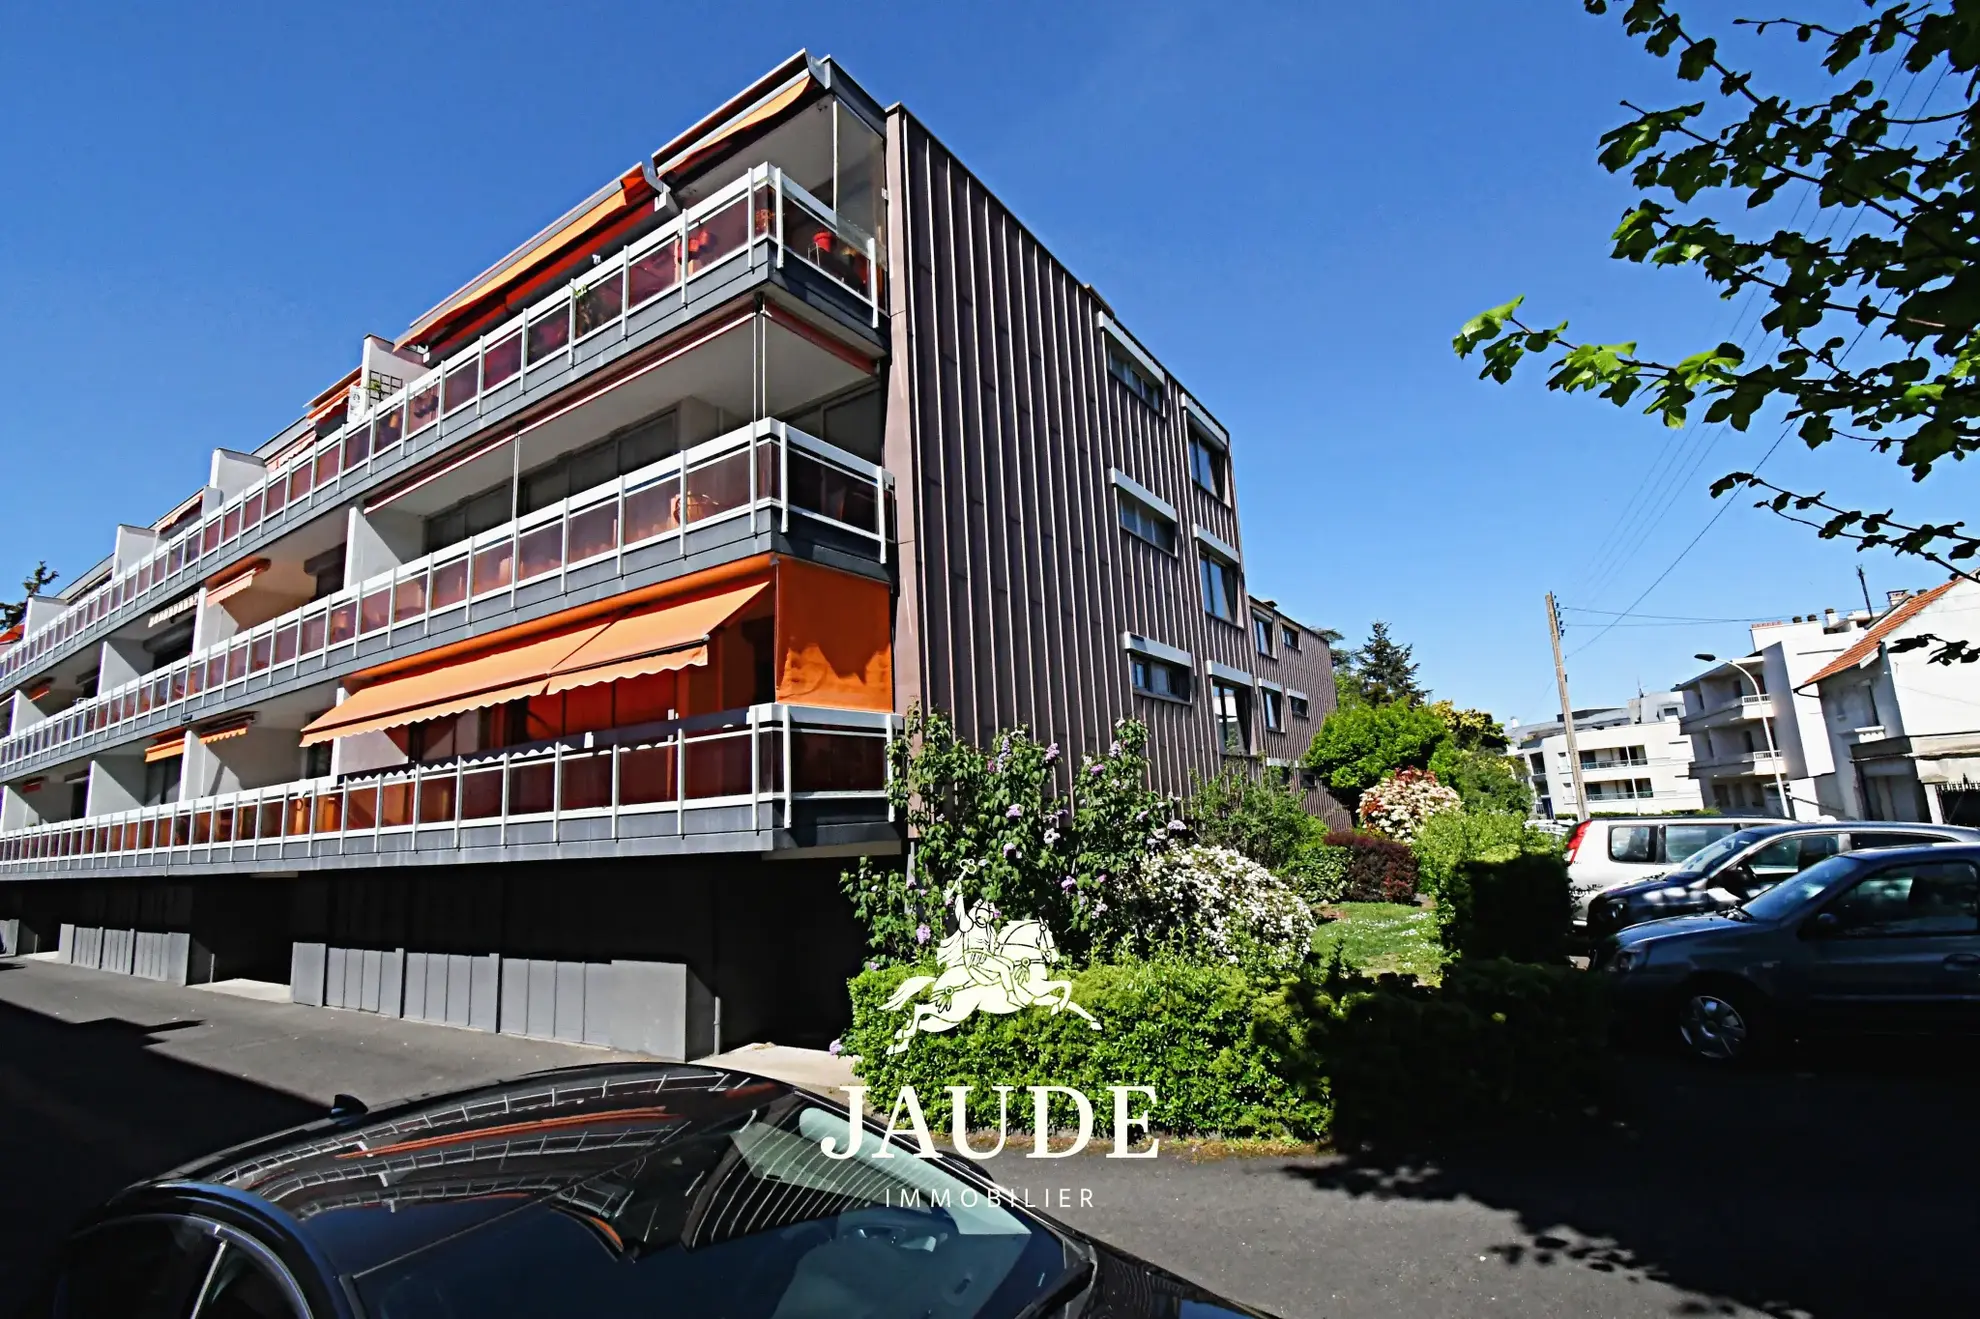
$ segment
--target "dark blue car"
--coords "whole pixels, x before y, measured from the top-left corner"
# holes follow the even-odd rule
[[[706,1066],[613,1064],[557,1071],[368,1114],[359,1105],[327,1120],[224,1153],[124,1191],[75,1234],[22,1314],[39,1319],[495,1319],[507,1316],[733,1316],[737,1319],[988,1317],[1243,1315],[1256,1313],[1033,1213],[960,1158],[924,1159],[882,1141],[876,1125],[848,1159],[827,1158],[820,1140],[847,1148],[847,1111],[776,1081]]]
[[[1674,1034],[1699,1058],[1720,1062],[1744,1060],[1791,1036],[1820,1030],[1877,1033],[1980,1033],[1980,845],[1941,845],[1844,853],[1828,858],[1724,912],[1657,919],[1612,934],[1596,954],[1595,966],[1607,974],[1626,1013]]]

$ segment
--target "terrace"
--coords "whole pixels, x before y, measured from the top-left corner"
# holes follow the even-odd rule
[[[512,318],[481,335],[425,373],[379,398],[356,390],[344,424],[308,445],[281,456],[276,467],[24,637],[0,657],[0,683],[12,687],[184,594],[287,531],[351,502],[432,452],[447,448],[599,372],[740,292],[751,279],[769,279],[843,323],[878,327],[881,273],[875,238],[846,222],[775,165],[759,164]]]
[[[891,477],[883,468],[772,419],[735,430],[277,616],[169,665],[79,702],[0,742],[0,773],[15,775],[106,745],[220,713],[302,679],[328,680],[397,646],[460,636],[478,620],[507,619],[520,607],[560,601],[578,587],[614,584],[637,566],[684,558],[698,541],[737,541],[771,531],[788,537],[794,522],[833,539],[848,554],[884,564],[888,557]]]
[[[301,781],[0,833],[0,875],[159,874],[185,869],[282,870],[301,860],[362,865],[672,853],[723,846],[755,851],[811,845],[883,845],[891,837],[887,750],[902,721],[890,713],[768,703],[696,718],[584,734],[551,743],[366,774]]]

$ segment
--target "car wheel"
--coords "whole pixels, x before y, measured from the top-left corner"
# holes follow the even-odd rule
[[[1678,1016],[1679,1036],[1691,1054],[1702,1060],[1721,1065],[1747,1061],[1756,1056],[1765,1039],[1762,1009],[1755,995],[1742,990],[1710,984],[1690,987],[1682,994]]]

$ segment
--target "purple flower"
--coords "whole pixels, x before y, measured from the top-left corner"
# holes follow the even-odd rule
[[[1097,776],[1103,773],[1104,769],[1103,765],[1098,762],[1093,762],[1088,765],[1088,773],[1093,776]]]
[[[1114,740],[1110,746],[1109,754],[1113,756],[1119,756],[1122,751],[1122,746],[1119,740]]]
[[[1172,819],[1168,824],[1168,830],[1172,833],[1180,833],[1185,831],[1187,827],[1184,821],[1177,819]]]
[[[1061,753],[1059,743],[1053,742],[1047,748],[1044,754],[1045,763],[1050,764],[1055,763]]]
[[[1060,885],[1062,889],[1068,891],[1074,888],[1076,882],[1075,877],[1071,875],[1067,875],[1062,880]]]
[[[1103,913],[1107,910],[1107,905],[1104,900],[1095,904],[1094,913],[1097,915]]]
[[[929,926],[924,923],[918,926],[915,933],[916,940],[918,944],[926,944],[929,940],[931,936],[931,931]]]
[[[835,1038],[829,1043],[827,1052],[834,1057],[841,1055],[842,1043],[840,1039]]]
[[[1013,820],[1021,819],[1023,813],[1023,808],[1017,804],[1013,804],[1006,810],[1006,818]]]
[[[1003,847],[1003,855],[1007,860],[1015,857],[1018,853],[1018,846],[1014,843],[1006,843]]]

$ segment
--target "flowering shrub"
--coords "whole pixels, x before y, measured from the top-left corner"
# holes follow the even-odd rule
[[[1296,966],[1308,956],[1315,924],[1311,909],[1298,893],[1264,867],[1231,849],[1192,845],[1158,854],[1128,887],[1135,920],[1127,936],[1134,952],[1166,950],[1186,955],[1207,954],[1220,960],[1282,970]]]
[[[991,904],[993,918],[1035,917],[1046,922],[1064,952],[1081,961],[1095,945],[1110,946],[1123,939],[1131,918],[1118,895],[1154,856],[1169,849],[1183,829],[1174,804],[1146,788],[1146,729],[1135,721],[1121,720],[1106,754],[1089,757],[1062,782],[1062,753],[1057,743],[1041,744],[1023,727],[1000,733],[986,750],[960,739],[947,718],[915,709],[891,749],[890,800],[910,842],[907,866],[883,866],[863,857],[841,882],[868,934],[876,964],[914,963],[925,956],[952,920],[952,893]]]
[[[1461,798],[1455,790],[1441,784],[1433,773],[1412,768],[1405,768],[1389,776],[1364,792],[1359,803],[1359,814],[1363,828],[1400,842],[1410,842],[1427,819],[1440,813],[1461,809]]]

